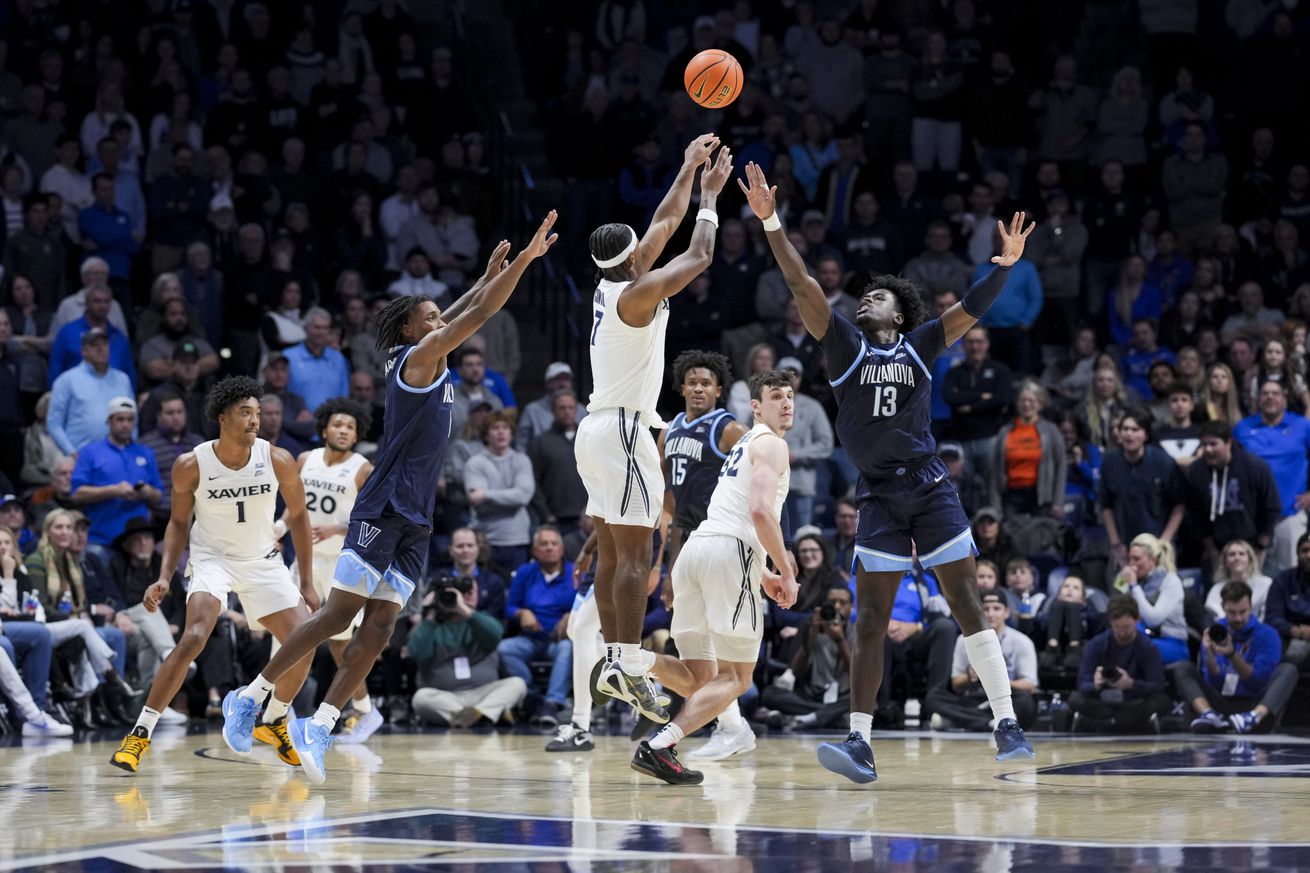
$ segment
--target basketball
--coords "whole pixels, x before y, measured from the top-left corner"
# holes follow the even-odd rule
[[[717,49],[708,49],[697,54],[687,65],[684,75],[685,88],[693,101],[704,108],[721,109],[731,104],[741,91],[744,81],[741,65],[731,54]]]

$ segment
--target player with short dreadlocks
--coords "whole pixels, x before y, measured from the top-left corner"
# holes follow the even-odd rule
[[[1004,288],[1010,266],[1022,257],[1025,241],[1035,225],[1024,228],[1024,213],[1016,213],[1008,226],[997,222],[1002,249],[991,261],[997,265],[939,318],[927,320],[918,287],[897,277],[875,277],[865,288],[853,322],[832,311],[821,287],[810,277],[775,212],[774,193],[758,165],[747,164],[748,185],[738,182],[760,221],[808,332],[822,343],[838,406],[836,435],[860,473],[856,497],[860,504],[855,553],[858,620],[851,659],[851,730],[845,742],[819,745],[820,764],[858,783],[870,783],[877,778],[869,740],[874,704],[883,676],[884,648],[892,607],[903,578],[917,560],[924,569],[933,568],[952,613],[961,628],[968,657],[988,697],[995,720],[996,760],[1035,755],[1015,717],[1008,672],[999,638],[985,618],[975,582],[975,551],[969,522],[930,432],[932,363],[987,312]]]
[[[343,653],[343,660],[322,704],[312,718],[293,719],[288,733],[308,778],[315,783],[326,781],[325,754],[332,744],[331,734],[343,709],[391,638],[397,617],[426,571],[436,488],[449,438],[454,393],[446,358],[503,307],[532,261],[545,255],[558,238],[550,232],[558,216],[552,210],[515,260],[507,263],[508,241],[498,245],[479,284],[443,314],[431,299],[409,297],[390,304],[378,318],[379,341],[392,351],[385,368],[387,382],[382,447],[375,459],[376,470],[359,491],[334,573],[331,593],[326,603],[286,641],[262,674],[224,700],[224,737],[235,752],[249,751],[259,706],[282,674],[327,639],[347,631],[362,608],[363,621]]]

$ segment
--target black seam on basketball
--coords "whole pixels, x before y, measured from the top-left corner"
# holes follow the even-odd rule
[[[697,86],[697,82],[702,82],[702,87],[711,71],[718,65],[726,63],[728,59],[725,57],[704,68],[694,76],[689,85],[689,91],[695,91],[702,90]],[[714,93],[712,88],[710,93]]]
[[[733,65],[729,65],[727,69],[725,70],[718,83],[710,90],[710,94],[713,95],[719,94],[721,87],[728,76],[732,73]],[[722,99],[721,96],[713,102],[716,102]]]

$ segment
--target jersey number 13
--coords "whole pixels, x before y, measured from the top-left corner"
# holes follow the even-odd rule
[[[896,385],[873,386],[872,418],[889,417],[896,415],[898,402]]]

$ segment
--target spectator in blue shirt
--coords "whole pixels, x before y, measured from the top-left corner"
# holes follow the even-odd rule
[[[552,667],[545,698],[533,716],[533,723],[545,727],[557,727],[557,713],[563,707],[572,687],[572,644],[567,635],[567,625],[575,594],[572,563],[564,560],[563,540],[558,530],[548,525],[538,529],[533,539],[533,560],[519,567],[512,577],[505,614],[510,625],[517,625],[518,635],[501,640],[498,648],[504,673],[522,678],[534,692],[531,662],[539,660],[550,660]]]
[[[1148,318],[1159,319],[1162,313],[1162,300],[1160,290],[1147,280],[1147,262],[1142,256],[1134,254],[1125,261],[1108,311],[1111,340],[1115,345],[1126,346],[1131,338],[1132,325],[1137,319]]]
[[[1300,415],[1289,411],[1285,385],[1277,381],[1266,381],[1260,386],[1258,400],[1259,412],[1238,422],[1232,434],[1244,448],[1265,460],[1272,472],[1285,517],[1310,508],[1310,495],[1307,491],[1307,477],[1310,473],[1310,421]]]
[[[82,335],[82,362],[59,376],[54,382],[47,420],[47,432],[66,455],[77,454],[85,445],[108,435],[108,426],[104,412],[112,398],[132,395],[132,382],[126,373],[109,366],[110,348],[109,336],[103,329],[93,328]]]
[[[1124,383],[1144,399],[1151,399],[1154,395],[1148,378],[1152,367],[1155,363],[1162,361],[1172,364],[1176,363],[1176,356],[1174,352],[1158,345],[1158,326],[1153,318],[1137,318],[1133,323],[1130,350],[1123,356]]]
[[[1251,605],[1252,590],[1246,582],[1234,581],[1224,585],[1220,594],[1225,616],[1202,635],[1201,667],[1187,661],[1171,668],[1176,688],[1197,714],[1191,725],[1194,733],[1214,733],[1230,728],[1241,734],[1275,727],[1298,681],[1297,668],[1289,663],[1280,663],[1282,644],[1278,631],[1255,618]]]
[[[1160,290],[1163,304],[1168,308],[1173,308],[1183,291],[1191,287],[1194,274],[1194,264],[1177,251],[1177,235],[1172,229],[1163,229],[1156,237],[1156,254],[1150,263],[1146,280]]]
[[[1010,366],[1020,375],[1027,375],[1033,370],[1031,329],[1041,312],[1043,304],[1043,289],[1037,269],[1031,261],[1021,259],[1008,268],[1003,268],[1007,275],[1003,292],[979,323],[989,328],[993,355]],[[973,282],[979,282],[996,267],[988,261],[984,261],[974,269]],[[1001,251],[1001,236],[994,232],[993,253],[999,255]]]
[[[939,354],[932,364],[931,416],[934,437],[939,439],[945,434],[945,423],[952,418],[952,409],[945,397],[945,374],[964,360],[962,340],[957,340],[954,344]],[[950,289],[938,289],[933,296],[934,315],[939,318],[960,299],[958,293]]]
[[[949,681],[953,648],[958,629],[952,618],[935,576],[928,570],[920,574],[906,573],[895,596],[885,645],[883,681],[879,690],[879,708],[885,707],[890,701],[894,673],[900,670],[910,673],[914,667],[926,672],[926,689],[945,688]]]
[[[133,217],[116,203],[115,177],[108,173],[97,173],[92,182],[94,202],[79,213],[78,226],[84,249],[95,253],[109,264],[111,281],[126,282],[130,276],[131,258],[137,254],[144,234],[134,226]]]
[[[350,366],[341,352],[328,346],[331,336],[331,316],[326,310],[314,306],[305,315],[304,326],[306,337],[305,341],[283,351],[289,365],[290,378],[289,389],[304,399],[306,406],[312,410],[331,398],[349,396]]]
[[[64,372],[76,366],[81,359],[81,349],[84,336],[94,328],[106,333],[109,343],[109,365],[125,373],[134,385],[136,381],[136,372],[131,343],[127,336],[108,320],[113,299],[110,288],[100,287],[86,289],[86,307],[85,314],[60,328],[51,347],[49,370],[49,381],[52,386],[57,378]]]
[[[479,386],[495,395],[501,401],[503,408],[515,408],[517,404],[510,385],[503,375],[485,367],[485,354],[479,347],[464,347],[460,354],[457,369],[452,372],[452,384],[468,383]]]
[[[72,497],[91,521],[90,544],[106,550],[123,531],[131,517],[150,521],[152,507],[158,506],[162,499],[162,485],[153,451],[133,439],[137,411],[135,402],[127,396],[113,398],[108,405],[108,438],[88,444],[78,455],[72,478]],[[108,562],[109,554],[103,553],[103,559]]]

